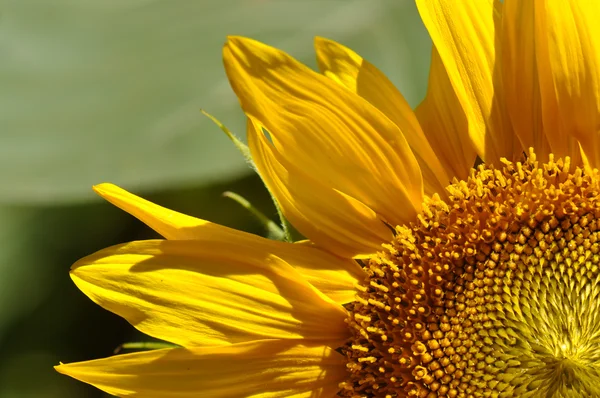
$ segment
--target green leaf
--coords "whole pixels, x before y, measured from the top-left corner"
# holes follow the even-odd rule
[[[315,65],[312,40],[315,35],[329,37],[350,46],[383,69],[404,91],[413,104],[423,92],[429,49],[428,39],[412,3],[395,0],[216,0],[194,1],[172,0],[95,1],[75,0],[21,0],[0,3],[0,162],[0,203],[54,203],[91,198],[91,184],[111,181],[136,192],[193,186],[236,177],[251,171],[230,141],[198,109],[204,109],[219,119],[239,136],[245,135],[244,117],[226,80],[221,63],[221,48],[227,34],[246,35],[282,48],[311,65]]]

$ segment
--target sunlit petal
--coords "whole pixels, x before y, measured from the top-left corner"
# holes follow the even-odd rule
[[[398,90],[380,70],[352,50],[334,41],[322,38],[315,38],[315,45],[319,67],[324,75],[335,81],[364,98],[380,110],[397,125],[414,153],[422,171],[426,194],[441,193],[443,196],[445,186],[449,183],[450,179],[448,172],[449,168],[441,163],[428,140],[425,136],[414,113],[405,99]]]
[[[325,77],[311,70],[281,51],[250,39],[230,37],[223,51],[226,72],[245,112],[267,130],[274,148],[280,155],[317,181],[362,203],[390,224],[395,225],[412,220],[421,206],[423,189],[420,168],[406,140],[396,125],[367,101]],[[274,193],[283,210],[290,206],[287,199],[278,196]],[[252,155],[260,172],[265,173],[258,164],[259,154],[253,151]],[[302,187],[313,194],[317,188]]]
[[[324,250],[305,244],[300,245],[271,240],[180,213],[163,207],[146,200],[112,184],[105,183],[95,186],[94,190],[105,199],[141,220],[167,239],[182,240],[200,240],[208,244],[212,242],[219,244],[226,243],[239,248],[255,249],[278,256],[296,269],[307,281],[336,302],[345,303],[353,299],[355,292],[354,286],[356,281],[364,279],[364,273],[354,260],[335,256]]]
[[[569,138],[574,137],[581,143],[581,148],[588,162],[594,167],[600,167],[600,28],[598,24],[600,16],[600,3],[593,1],[567,0],[555,1],[535,1],[536,46],[543,105],[544,126],[553,149],[572,156],[577,160],[576,154],[580,144]]]
[[[57,371],[94,386],[110,394],[123,397],[168,398],[195,398],[201,396],[213,398],[238,398],[250,397],[273,398],[304,398],[332,398],[339,389],[338,384],[346,374],[343,357],[327,346],[327,341],[319,344],[289,340],[266,340],[218,347],[160,350],[116,356],[97,360],[61,365],[56,367]]]
[[[459,103],[464,111],[468,128],[468,133],[479,156],[486,162],[497,163],[501,157],[515,158],[522,154],[521,146],[513,132],[511,124],[506,112],[506,107],[502,89],[500,69],[496,67],[496,62],[502,60],[498,37],[500,32],[502,3],[498,0],[463,1],[447,0],[417,0],[418,9],[446,71]]]
[[[544,130],[542,118],[542,108],[538,68],[536,56],[534,12],[534,1],[506,0],[503,7],[502,20],[502,77],[507,109],[514,129],[524,148],[534,147],[537,155],[543,160],[547,160],[550,152],[558,155],[567,155],[557,148],[551,148]]]
[[[248,130],[249,147],[254,154],[257,167],[266,185],[280,203],[284,214],[297,229],[317,244],[343,257],[366,258],[380,250],[381,244],[391,237],[391,231],[371,208],[356,199],[320,182],[281,155],[266,138],[257,122],[250,120]]]
[[[269,338],[343,339],[348,333],[344,323],[345,313],[342,307],[328,299],[304,280],[292,267],[280,259],[257,248],[240,248],[226,242],[180,241],[148,240],[110,247],[80,260],[72,267],[71,276],[77,286],[96,303],[126,319],[141,331],[155,337],[188,347],[217,345]]]

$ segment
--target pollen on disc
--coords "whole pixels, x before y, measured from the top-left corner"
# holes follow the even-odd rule
[[[396,238],[365,266],[369,276],[362,284],[355,302],[350,305],[348,323],[354,337],[342,350],[347,358],[348,379],[340,385],[343,397],[600,397],[600,179],[597,171],[571,166],[569,158],[540,163],[531,151],[522,164],[504,160],[501,169],[481,164],[466,181],[456,182],[449,187],[449,200],[445,203],[435,196],[426,201],[423,212],[414,224],[396,227]]]

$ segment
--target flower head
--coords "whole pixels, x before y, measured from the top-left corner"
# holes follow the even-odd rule
[[[101,196],[142,220],[167,239],[116,245],[78,261],[70,272],[74,281],[94,302],[122,316],[144,333],[182,346],[58,366],[57,370],[118,396],[171,397],[306,397],[313,396],[378,397],[539,396],[600,397],[600,232],[600,150],[598,131],[600,114],[600,39],[595,27],[600,5],[576,0],[491,1],[416,0],[434,45],[427,97],[414,112],[381,71],[344,46],[322,38],[315,41],[321,74],[312,71],[281,51],[249,39],[230,37],[224,49],[225,70],[248,118],[248,144],[254,164],[285,217],[309,240],[295,243],[268,240],[168,210],[106,183],[94,188]]]

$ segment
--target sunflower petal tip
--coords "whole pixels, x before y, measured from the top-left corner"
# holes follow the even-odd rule
[[[323,61],[323,53],[326,53],[331,46],[335,44],[335,41],[320,36],[316,36],[314,39],[314,45],[319,61]]]
[[[130,194],[127,191],[120,187],[114,184],[110,183],[103,183],[92,186],[92,188],[97,195],[106,200],[114,204],[113,200],[124,195],[126,196]]]
[[[72,264],[69,270],[69,275],[72,280],[77,284],[76,279],[77,279],[82,276],[81,275],[81,268],[84,267],[89,266],[91,262],[89,257],[95,256],[92,254],[79,259]]]
[[[330,40],[321,36],[315,36],[314,39],[314,43],[317,45],[326,43],[330,41]]]
[[[92,188],[95,192],[101,196],[107,191],[118,189],[119,189],[116,185],[107,182],[103,182],[92,186]]]
[[[59,373],[64,374],[65,374],[65,370],[66,366],[63,362],[59,361],[59,364],[54,366],[53,365],[53,369]]]
[[[226,42],[225,47],[243,47],[257,43],[259,43],[255,40],[251,39],[247,37],[235,35],[229,35]]]
[[[83,265],[81,262],[81,260],[79,260],[77,261],[71,265],[69,272],[69,275],[72,280],[74,279],[76,271]]]

